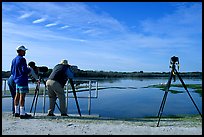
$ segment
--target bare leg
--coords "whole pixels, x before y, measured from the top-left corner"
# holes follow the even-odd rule
[[[23,107],[24,107],[25,101],[25,97],[26,93],[22,93],[21,95],[20,93],[20,106]]]
[[[20,93],[16,93],[16,95],[14,99],[14,105],[17,106],[18,106],[20,98]]]

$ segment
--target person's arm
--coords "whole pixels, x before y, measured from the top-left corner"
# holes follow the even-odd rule
[[[32,67],[29,67],[31,70],[29,74],[30,76],[36,80],[38,79],[38,77]]]
[[[67,77],[73,79],[74,78],[74,74],[72,70],[69,68],[66,70],[66,73]]]

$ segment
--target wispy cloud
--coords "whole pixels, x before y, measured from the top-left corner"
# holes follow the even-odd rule
[[[25,13],[18,18],[20,19],[24,19],[29,17],[34,13],[30,12],[32,13]]]
[[[34,20],[32,23],[34,24],[43,22],[47,19],[43,18],[39,18],[41,19]]]
[[[71,27],[67,25],[64,26],[60,27],[60,29],[65,29]]]
[[[180,5],[178,6],[176,11],[163,17],[156,20],[146,20],[142,21],[142,27],[145,33],[153,35],[157,35],[161,37],[191,37],[192,33],[193,35],[196,33],[202,33],[201,25],[202,21],[201,9],[202,9],[200,4],[196,4],[189,6],[184,5],[186,4],[182,4],[182,6]]]
[[[58,24],[56,23],[51,23],[44,26],[47,27],[56,26]]]
[[[149,18],[147,17],[142,20],[136,20],[138,25],[131,24],[131,26],[124,25],[120,19],[120,21],[110,14],[106,14],[103,12],[96,12],[94,8],[90,7],[85,3],[78,3],[67,2],[63,3],[53,2],[49,3],[45,2],[15,4],[13,7],[16,7],[17,11],[7,14],[7,12],[11,12],[12,9],[3,11],[2,31],[4,43],[12,36],[12,41],[29,41],[30,45],[37,45],[36,40],[41,45],[45,45],[44,49],[49,48],[49,56],[55,56],[56,52],[56,45],[58,45],[59,49],[57,49],[61,55],[56,57],[56,61],[61,59],[62,56],[73,58],[74,62],[81,65],[85,68],[91,67],[103,70],[107,69],[116,70],[126,69],[120,66],[127,66],[131,70],[138,69],[142,70],[142,66],[149,70],[148,66],[154,66],[154,70],[161,68],[154,64],[165,63],[164,58],[168,60],[173,53],[176,53],[186,58],[186,54],[196,54],[192,57],[198,56],[197,61],[201,58],[197,53],[190,53],[193,51],[201,51],[202,21],[202,6],[194,4],[178,6],[175,10],[169,12],[168,14],[154,18],[154,17]],[[140,28],[140,31],[133,31],[138,28],[131,29],[132,26],[136,26]],[[15,20],[15,19],[21,18],[20,23]],[[56,64],[53,62],[48,62],[52,65]],[[36,13],[31,15],[31,12]]]
[[[83,39],[75,38],[71,36],[65,36],[61,34],[58,34],[47,29],[44,29],[38,26],[34,26],[19,24],[18,25],[13,23],[7,22],[3,22],[2,25],[2,32],[4,35],[5,36],[15,35],[17,37],[21,37],[23,39],[28,39],[32,40],[45,41],[49,40],[56,41],[60,40],[61,41],[73,41],[84,42],[85,40]]]

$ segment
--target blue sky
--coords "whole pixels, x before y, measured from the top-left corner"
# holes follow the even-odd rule
[[[63,59],[67,59],[71,65],[77,65],[79,69],[86,70],[131,72],[135,71],[154,72],[170,72],[169,65],[170,58],[175,55],[179,57],[181,72],[202,71],[202,2],[83,2],[7,2],[2,2],[2,70],[6,71],[10,70],[11,61],[17,55],[16,51],[16,47],[23,44],[28,50],[25,57],[27,61],[35,61],[37,66],[47,66],[51,69]]]

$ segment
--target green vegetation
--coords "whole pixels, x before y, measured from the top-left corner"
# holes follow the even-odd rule
[[[88,77],[93,78],[114,78],[131,77],[142,77],[147,78],[164,77],[169,77],[169,72],[145,72],[141,71],[127,72],[122,72],[104,71],[95,71],[89,70],[83,71],[85,70],[81,70],[77,69],[79,70],[74,70],[75,74],[75,77],[86,78]],[[202,78],[202,72],[179,72],[179,73],[181,77],[190,78]],[[2,71],[2,78],[8,78],[10,75],[10,71]],[[53,69],[49,69],[44,75],[44,77],[48,77],[51,74],[52,70]]]
[[[198,93],[202,98],[202,84],[186,84],[187,89],[192,88],[190,89],[194,89],[194,92]],[[173,90],[169,90],[170,92],[174,94],[181,93],[185,92],[185,90],[182,84],[171,84],[171,87],[183,87],[183,91]],[[166,89],[166,84],[159,84],[157,85],[151,85],[147,87],[143,87],[146,88],[150,88],[148,87],[155,88],[161,88],[159,89],[165,91],[166,90],[165,87]]]

